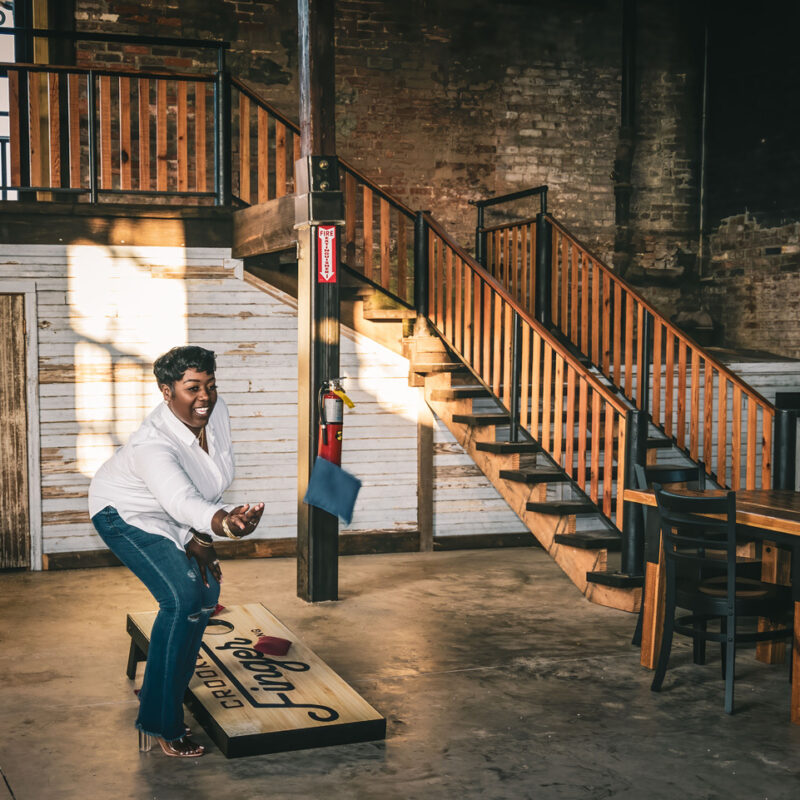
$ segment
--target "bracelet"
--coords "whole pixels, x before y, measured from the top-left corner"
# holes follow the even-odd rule
[[[228,538],[235,539],[240,538],[234,534],[231,530],[228,524],[228,518],[229,514],[227,514],[222,520],[221,524],[223,531]]]
[[[192,534],[192,540],[202,547],[207,548],[211,548],[213,545],[213,540],[201,538],[201,536],[196,532]]]

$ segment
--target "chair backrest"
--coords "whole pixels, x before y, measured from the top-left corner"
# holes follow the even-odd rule
[[[733,490],[722,494],[694,496],[668,491],[657,484],[653,486],[657,505],[665,557],[668,570],[671,563],[689,563],[699,567],[706,565],[719,567],[726,563],[729,580],[735,582],[736,548],[736,494]],[[726,561],[722,562],[707,552],[707,551],[725,551]]]

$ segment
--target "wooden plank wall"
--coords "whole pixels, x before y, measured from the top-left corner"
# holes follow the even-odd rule
[[[133,432],[143,417],[160,399],[151,370],[152,359],[174,344],[191,342],[217,351],[219,388],[230,408],[237,458],[237,477],[226,498],[231,502],[265,500],[269,512],[258,538],[292,538],[296,532],[296,301],[277,290],[265,292],[242,280],[241,263],[230,258],[230,250],[189,248],[4,245],[0,247],[0,273],[37,280],[40,369],[40,404],[44,553],[103,550],[87,516],[86,497],[90,477],[102,461]],[[347,390],[357,405],[346,417],[344,466],[365,481],[349,531],[413,531],[417,529],[416,390],[407,387],[408,361],[369,339],[343,328],[341,362]],[[516,531],[505,520],[511,513],[483,475],[471,474],[466,482],[443,473],[437,479],[437,535]],[[480,526],[465,524],[474,510],[482,511]],[[462,453],[465,468],[472,461]]]

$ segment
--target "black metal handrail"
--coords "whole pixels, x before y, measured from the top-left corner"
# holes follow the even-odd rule
[[[484,224],[484,212],[486,208],[538,195],[540,199],[540,216],[547,214],[547,184],[516,191],[481,200],[470,200],[468,204],[476,206],[477,214],[475,241],[475,258],[482,266],[486,267],[486,236],[487,230]]]

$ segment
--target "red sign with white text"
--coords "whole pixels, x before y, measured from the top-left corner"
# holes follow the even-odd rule
[[[335,283],[337,279],[336,246],[336,226],[318,226],[317,230],[318,250],[318,283]]]

